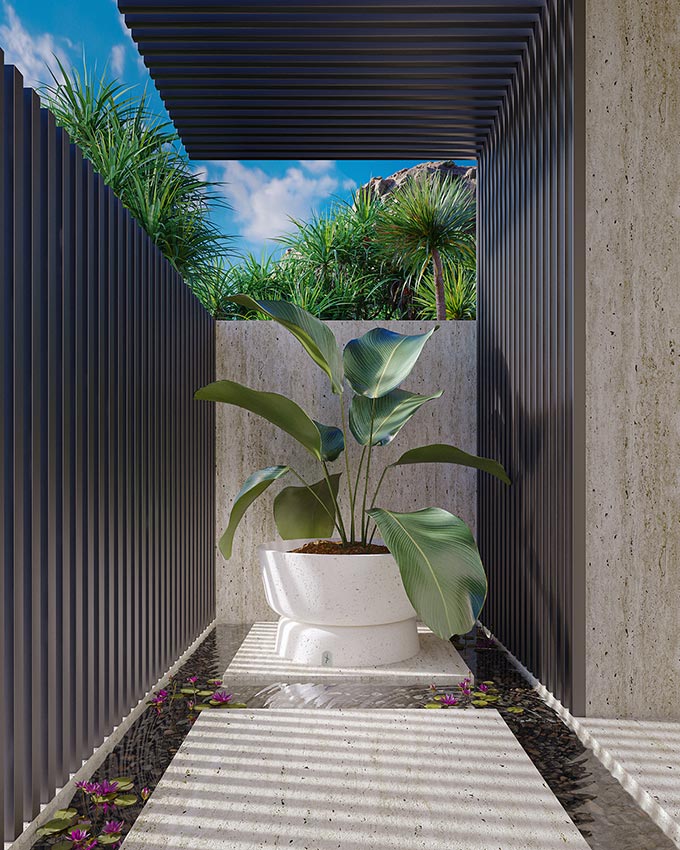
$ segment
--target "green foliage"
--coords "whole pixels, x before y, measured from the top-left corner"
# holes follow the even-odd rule
[[[259,318],[258,313],[242,305],[236,308],[224,300],[229,293],[243,293],[256,300],[283,300],[306,310],[324,320],[357,319],[427,319],[437,315],[433,275],[428,266],[431,256],[422,238],[411,251],[397,239],[398,251],[395,247],[394,233],[400,209],[395,199],[410,188],[409,184],[384,200],[367,191],[358,190],[349,202],[337,201],[326,214],[315,216],[307,222],[295,220],[293,232],[278,239],[286,250],[282,257],[245,255],[207,278],[211,295],[204,297],[216,305],[216,315],[222,318]],[[441,246],[444,281],[447,290],[447,318],[474,319],[476,295],[474,271],[474,199],[467,188],[449,180],[442,185],[434,181],[431,189],[455,208],[440,228],[436,244]],[[415,223],[422,229],[426,220],[424,212]],[[435,216],[434,224],[441,224]]]
[[[220,288],[224,281],[221,260],[228,241],[211,220],[211,213],[226,203],[213,191],[213,184],[196,175],[182,150],[172,125],[159,119],[151,110],[146,92],[139,95],[103,75],[97,79],[85,65],[81,73],[75,69],[68,73],[60,66],[61,76],[53,75],[53,84],[41,87],[41,100],[54,114],[58,125],[65,129],[103,179],[167,258],[186,280],[209,311],[216,315],[223,309]]]
[[[300,538],[325,538],[332,534],[335,526],[334,502],[339,486],[340,474],[336,474],[308,486],[290,486],[283,489],[274,500],[274,518],[280,537],[285,540]]]
[[[400,266],[417,275],[422,275],[424,270],[431,261],[433,248],[438,250],[444,258],[457,265],[474,266],[475,252],[474,232],[476,215],[475,196],[461,178],[445,178],[433,176],[427,178],[412,179],[388,196],[378,218],[376,234],[383,249],[396,258]]]
[[[407,595],[423,621],[441,638],[468,631],[479,614],[486,595],[486,577],[471,531],[462,519],[439,508],[430,507],[413,513],[397,513],[375,506],[384,477],[395,466],[416,463],[451,463],[479,469],[509,484],[504,468],[496,461],[471,455],[451,445],[435,444],[406,452],[396,462],[386,466],[369,500],[371,462],[374,449],[390,442],[425,403],[440,397],[441,391],[419,396],[396,386],[407,378],[434,330],[419,335],[403,335],[376,328],[346,344],[341,362],[336,361],[337,344],[329,340],[318,322],[303,311],[275,301],[259,302],[240,296],[232,300],[245,308],[260,311],[289,330],[298,339],[309,356],[324,369],[333,391],[339,395],[340,426],[322,425],[309,417],[295,402],[277,394],[250,389],[230,381],[219,381],[196,391],[195,398],[232,404],[264,417],[304,445],[320,465],[323,477],[310,486],[291,465],[271,467],[253,474],[236,497],[227,533],[228,545],[221,550],[228,558],[235,526],[249,504],[281,474],[290,471],[303,485],[286,488],[275,497],[274,512],[278,530],[283,539],[329,536],[335,527],[343,543],[357,542],[357,531],[364,546],[372,539],[371,522],[379,530],[398,564]],[[350,516],[343,516],[338,495],[341,473],[330,473],[328,465],[342,456],[345,467],[344,481]],[[356,470],[352,471],[346,444],[349,432],[363,449]],[[345,378],[351,389],[349,429],[344,405]]]
[[[447,260],[444,264],[444,291],[446,315],[446,320],[475,320],[477,311],[476,306],[477,297],[476,276],[476,270],[452,263]],[[413,295],[413,304],[420,319],[431,320],[437,318],[436,292],[432,273],[428,271],[423,276]]]

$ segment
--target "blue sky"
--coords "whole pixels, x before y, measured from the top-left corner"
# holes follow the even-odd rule
[[[386,176],[417,161],[349,161],[316,160],[312,161],[236,161],[195,164],[208,173],[209,179],[223,183],[219,189],[233,209],[220,214],[219,223],[226,233],[235,236],[234,249],[238,251],[252,250],[258,254],[276,247],[272,239],[290,228],[289,217],[305,219],[314,211],[322,211],[336,198],[348,199],[352,190],[374,176]],[[114,0],[30,0],[0,0],[0,46],[5,52],[5,60],[18,66],[30,86],[49,80],[47,65],[54,65],[53,54],[58,57],[64,66],[81,67],[84,53],[90,66],[95,63],[99,71],[108,66],[109,73],[130,85],[147,86],[159,114],[164,114],[164,107],[119,13]]]

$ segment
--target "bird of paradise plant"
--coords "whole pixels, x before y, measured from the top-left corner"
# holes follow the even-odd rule
[[[274,481],[291,474],[301,485],[285,487],[274,500],[274,519],[282,539],[325,538],[336,532],[343,544],[360,542],[366,547],[377,529],[397,562],[407,596],[425,624],[443,639],[467,632],[475,623],[487,593],[487,578],[471,531],[462,519],[436,506],[402,514],[377,505],[383,481],[392,467],[426,463],[455,464],[484,471],[509,485],[510,481],[500,462],[472,455],[452,445],[434,444],[412,449],[384,468],[375,488],[371,493],[370,476],[374,461],[374,450],[391,442],[423,405],[442,396],[441,390],[424,396],[400,388],[436,328],[422,334],[404,335],[379,327],[348,343],[342,353],[331,330],[321,321],[299,307],[283,301],[258,301],[241,294],[230,299],[249,310],[259,311],[291,332],[328,377],[333,393],[339,397],[339,425],[325,425],[311,418],[297,403],[282,395],[251,388],[230,380],[216,381],[196,391],[196,399],[231,404],[263,417],[297,440],[319,464],[321,480],[310,484],[291,465],[275,465],[256,471],[245,481],[232,506],[229,522],[219,544],[223,556],[230,559],[235,531],[246,510]],[[345,483],[350,512],[344,517],[337,497],[342,473],[332,472],[329,466],[344,454]],[[353,471],[345,447],[350,434],[363,449],[357,466]],[[348,383],[352,396],[347,418],[343,397]]]

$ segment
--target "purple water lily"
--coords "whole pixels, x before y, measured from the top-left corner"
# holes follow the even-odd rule
[[[448,693],[441,697],[439,697],[439,701],[444,705],[449,706],[455,706],[458,702],[458,698],[452,694]]]
[[[106,822],[103,827],[102,832],[108,835],[121,833],[124,827],[124,821],[115,821],[111,820]]]
[[[487,693],[489,690],[489,686],[483,683],[478,686],[479,691],[483,693]]]
[[[98,784],[90,781],[78,781],[75,786],[84,792],[84,793],[89,794],[93,794],[98,793]]]
[[[233,694],[229,694],[222,690],[217,690],[211,697],[212,700],[221,704],[227,704],[232,700]]]
[[[198,680],[197,676],[194,675],[187,678],[187,683],[188,681],[191,685],[195,685]]]
[[[151,792],[149,788],[146,786],[141,789],[140,795],[143,801],[146,802],[146,801],[149,797]]]
[[[97,789],[96,793],[101,796],[103,796],[116,793],[118,790],[118,782],[104,779],[99,783],[97,783]]]
[[[97,845],[96,839],[91,839],[87,831],[80,829],[71,829],[66,835],[66,840],[71,842],[74,850],[93,850]]]
[[[151,697],[149,701],[149,705],[154,708],[159,715],[163,705],[167,702],[168,698],[168,690],[162,689],[155,694]]]

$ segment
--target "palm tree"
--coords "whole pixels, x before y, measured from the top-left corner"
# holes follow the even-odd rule
[[[425,176],[410,180],[389,195],[384,205],[376,230],[377,240],[393,259],[397,261],[407,273],[415,275],[417,285],[431,263],[436,298],[437,319],[446,320],[444,276],[444,262],[470,268],[474,267],[476,206],[474,194],[460,178],[444,178],[437,175],[429,178]]]

